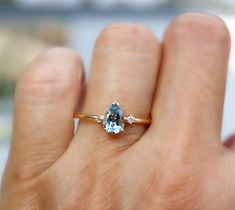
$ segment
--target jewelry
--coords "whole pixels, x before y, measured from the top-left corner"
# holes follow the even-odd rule
[[[149,124],[151,123],[151,119],[147,119],[137,118],[135,117],[131,114],[126,117],[124,116],[123,111],[122,111],[120,106],[117,102],[113,102],[109,107],[105,115],[97,115],[79,114],[75,114],[74,117],[79,119],[80,120],[85,120],[85,119],[94,121],[98,123],[102,123],[105,131],[111,134],[117,134],[124,131],[124,128],[126,123],[131,124]]]

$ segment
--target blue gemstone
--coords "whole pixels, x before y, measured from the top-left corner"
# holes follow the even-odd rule
[[[118,103],[112,103],[110,107],[108,109],[104,117],[103,124],[104,129],[109,133],[113,134],[117,134],[123,131],[124,129],[124,115]]]

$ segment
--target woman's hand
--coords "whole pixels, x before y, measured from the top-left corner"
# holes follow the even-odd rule
[[[0,210],[141,210],[235,210],[235,147],[232,142],[227,149],[221,143],[220,137],[226,75],[230,44],[229,33],[224,23],[216,17],[196,14],[186,14],[175,19],[167,29],[161,44],[146,27],[130,24],[116,24],[106,27],[98,37],[92,60],[90,78],[88,83],[82,112],[90,114],[104,114],[108,106],[114,101],[119,102],[125,113],[145,118],[152,117],[152,123],[149,128],[141,125],[129,125],[122,134],[115,136],[107,134],[99,123],[82,120],[74,136],[73,115],[82,106],[85,90],[84,74],[81,58],[73,51],[60,48],[52,49],[38,57],[28,68],[19,81],[16,89],[13,140],[2,187],[0,201]]]

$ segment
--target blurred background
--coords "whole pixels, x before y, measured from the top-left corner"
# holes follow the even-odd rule
[[[39,0],[0,0],[0,181],[9,149],[9,144],[11,137],[14,88],[18,77],[25,68],[37,55],[45,50],[54,46],[66,46],[74,49],[80,53],[84,59],[85,66],[88,74],[89,70],[89,64],[94,43],[97,36],[101,29],[108,24],[115,22],[132,22],[144,24],[151,28],[159,38],[161,38],[165,28],[174,17],[182,13],[189,12],[201,12],[213,14],[220,16],[227,24],[231,33],[232,43],[225,103],[223,125],[222,140],[235,132],[235,25],[235,0]]]

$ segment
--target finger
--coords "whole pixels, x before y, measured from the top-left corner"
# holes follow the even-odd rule
[[[118,102],[120,105],[125,115],[132,114],[139,117],[149,118],[156,80],[157,73],[160,57],[160,46],[153,33],[144,27],[131,24],[115,24],[108,27],[102,31],[97,41],[92,60],[90,79],[88,85],[87,93],[83,113],[104,115],[107,109],[112,102]],[[80,144],[91,142],[95,144],[99,143],[108,142],[107,140],[115,139],[117,141],[110,143],[113,145],[125,146],[132,144],[141,137],[145,130],[145,126],[126,126],[124,132],[115,136],[107,133],[100,124],[88,121],[81,121],[76,138]]]
[[[164,135],[164,139],[169,139],[168,137],[174,133],[174,138],[168,141],[174,141],[177,136],[191,144],[193,140],[189,141],[187,139],[195,139],[195,142],[198,143],[200,139],[205,142],[212,139],[220,139],[221,124],[226,76],[230,44],[229,33],[225,25],[220,19],[211,16],[195,14],[187,14],[177,18],[169,27],[166,32],[164,39],[163,48],[164,53],[161,70],[161,74],[153,108],[153,114],[154,122],[153,130],[161,135]]]
[[[228,139],[227,138],[223,145],[227,148],[231,150],[231,151],[235,151],[235,135],[230,136]]]
[[[9,160],[7,176],[18,180],[34,177],[42,172],[53,164],[65,151],[72,138],[74,129],[73,122],[73,114],[77,106],[80,102],[79,99],[82,94],[82,84],[83,76],[82,61],[76,53],[70,50],[61,48],[55,48],[41,55],[30,65],[28,70],[21,77],[17,85],[15,99],[14,127],[13,134],[13,140]]]

